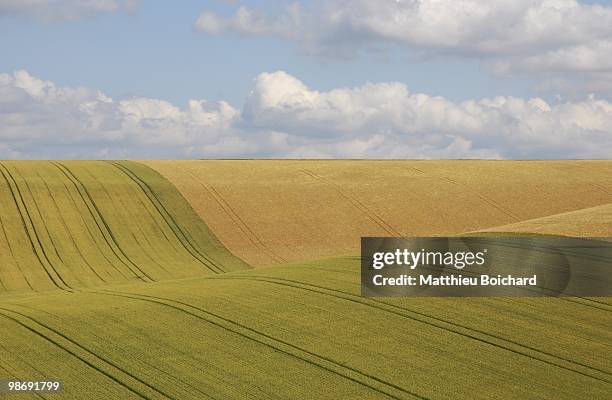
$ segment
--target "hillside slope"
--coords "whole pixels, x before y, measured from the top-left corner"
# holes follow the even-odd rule
[[[612,203],[599,206],[528,220],[506,225],[485,229],[480,232],[503,233],[526,233],[556,235],[572,236],[579,237],[612,237]]]
[[[360,236],[415,236],[452,235],[605,204],[612,202],[612,161],[365,161],[343,160],[216,160],[212,161],[145,161],[148,165],[172,182],[228,249],[252,265],[257,266],[359,253]]]
[[[65,383],[64,399],[136,398],[159,399],[475,399],[608,399],[612,385],[612,354],[609,350],[611,341],[612,306],[601,301],[575,298],[406,298],[367,299],[359,296],[359,260],[349,258],[234,272],[210,277],[153,283],[127,284],[76,293],[40,294],[0,302],[0,322],[4,330],[0,338],[0,376],[63,379]]]
[[[171,184],[154,171],[143,165],[129,162],[103,162],[93,161],[71,162],[21,161],[17,162],[2,161],[0,167],[0,293],[24,290],[42,291],[55,288],[65,290],[129,281],[154,281],[222,272],[247,267],[244,263],[227,252]]]
[[[345,253],[358,254],[359,235],[410,235],[451,234],[482,229],[522,232],[543,227],[558,234],[574,230],[585,236],[608,231],[612,162],[490,163],[486,162],[254,161],[149,162],[180,188],[146,165],[132,162],[0,162],[0,167],[0,379],[62,379],[65,393],[40,397],[70,399],[436,399],[608,399],[612,386],[612,303],[610,298],[366,298],[360,297],[360,265],[358,256],[290,263],[284,260]],[[222,241],[235,253],[254,263],[284,264],[253,270],[223,247]]]

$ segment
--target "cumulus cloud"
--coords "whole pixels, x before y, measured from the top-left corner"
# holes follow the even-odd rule
[[[76,20],[95,16],[101,14],[123,11],[130,13],[135,11],[138,5],[139,0],[0,0],[0,16],[15,15],[20,15],[32,17],[36,19],[45,21],[66,20]]]
[[[454,102],[442,97],[410,92],[404,84],[396,82],[368,83],[358,87],[337,89],[321,92],[313,89],[286,72],[263,73],[255,78],[251,91],[240,110],[225,102],[190,100],[184,108],[162,100],[147,98],[112,99],[98,91],[82,88],[59,87],[53,83],[32,76],[23,70],[10,74],[0,74],[0,158],[154,158],[250,157],[431,158],[609,158],[612,145],[612,103],[592,97],[579,101],[550,104],[539,98],[497,97]]]
[[[303,7],[296,3],[287,6],[286,11],[273,15],[264,15],[261,11],[240,7],[232,17],[223,17],[207,12],[202,14],[195,24],[197,30],[213,34],[235,32],[246,35],[268,35],[296,41],[306,49],[327,56],[339,56],[355,55],[365,49],[378,46],[400,46],[427,57],[440,55],[449,56],[472,57],[483,61],[495,74],[570,72],[599,73],[612,70],[612,7],[595,4],[582,4],[574,0],[492,0],[488,1],[470,0],[320,0]]]
[[[191,100],[185,110],[163,100],[144,98],[133,98],[117,101],[98,91],[82,88],[57,87],[54,83],[36,78],[24,71],[18,71],[13,74],[0,74],[0,144],[0,154],[9,157],[16,153],[35,158],[56,157],[80,158],[103,157],[186,157],[194,147],[216,142],[220,136],[231,131],[231,120],[237,117],[238,111],[225,102],[210,102],[203,100]]]

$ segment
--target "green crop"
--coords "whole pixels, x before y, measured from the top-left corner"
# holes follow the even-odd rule
[[[130,162],[5,162],[0,164],[0,272],[0,291],[16,291],[26,289],[38,291],[56,288],[69,291],[79,288],[129,281],[152,281],[225,272],[248,267],[244,263],[229,253],[220,243],[171,184],[154,171],[141,164]]]

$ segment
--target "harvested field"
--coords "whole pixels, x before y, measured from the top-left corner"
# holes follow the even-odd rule
[[[612,202],[612,163],[607,161],[448,161],[256,160],[228,160],[224,161],[150,161],[144,162],[174,184],[201,217],[230,251],[254,266],[258,266],[358,253],[360,236],[424,236],[449,235],[478,230],[600,205]]]

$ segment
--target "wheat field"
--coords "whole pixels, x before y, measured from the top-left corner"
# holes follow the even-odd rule
[[[612,298],[365,298],[360,296],[359,238],[363,235],[445,235],[500,232],[602,236],[611,233],[610,207],[612,203],[612,162],[350,161],[151,161],[141,162],[65,161],[0,162],[0,327],[0,379],[62,379],[65,391],[31,398],[103,399],[608,399],[612,389]]]
[[[254,267],[359,253],[360,236],[439,236],[460,234],[605,204],[612,202],[612,163],[603,161],[390,161],[311,160],[217,160],[211,161],[149,161],[145,163],[172,182],[228,249]],[[612,234],[612,225],[606,224],[597,231]]]

